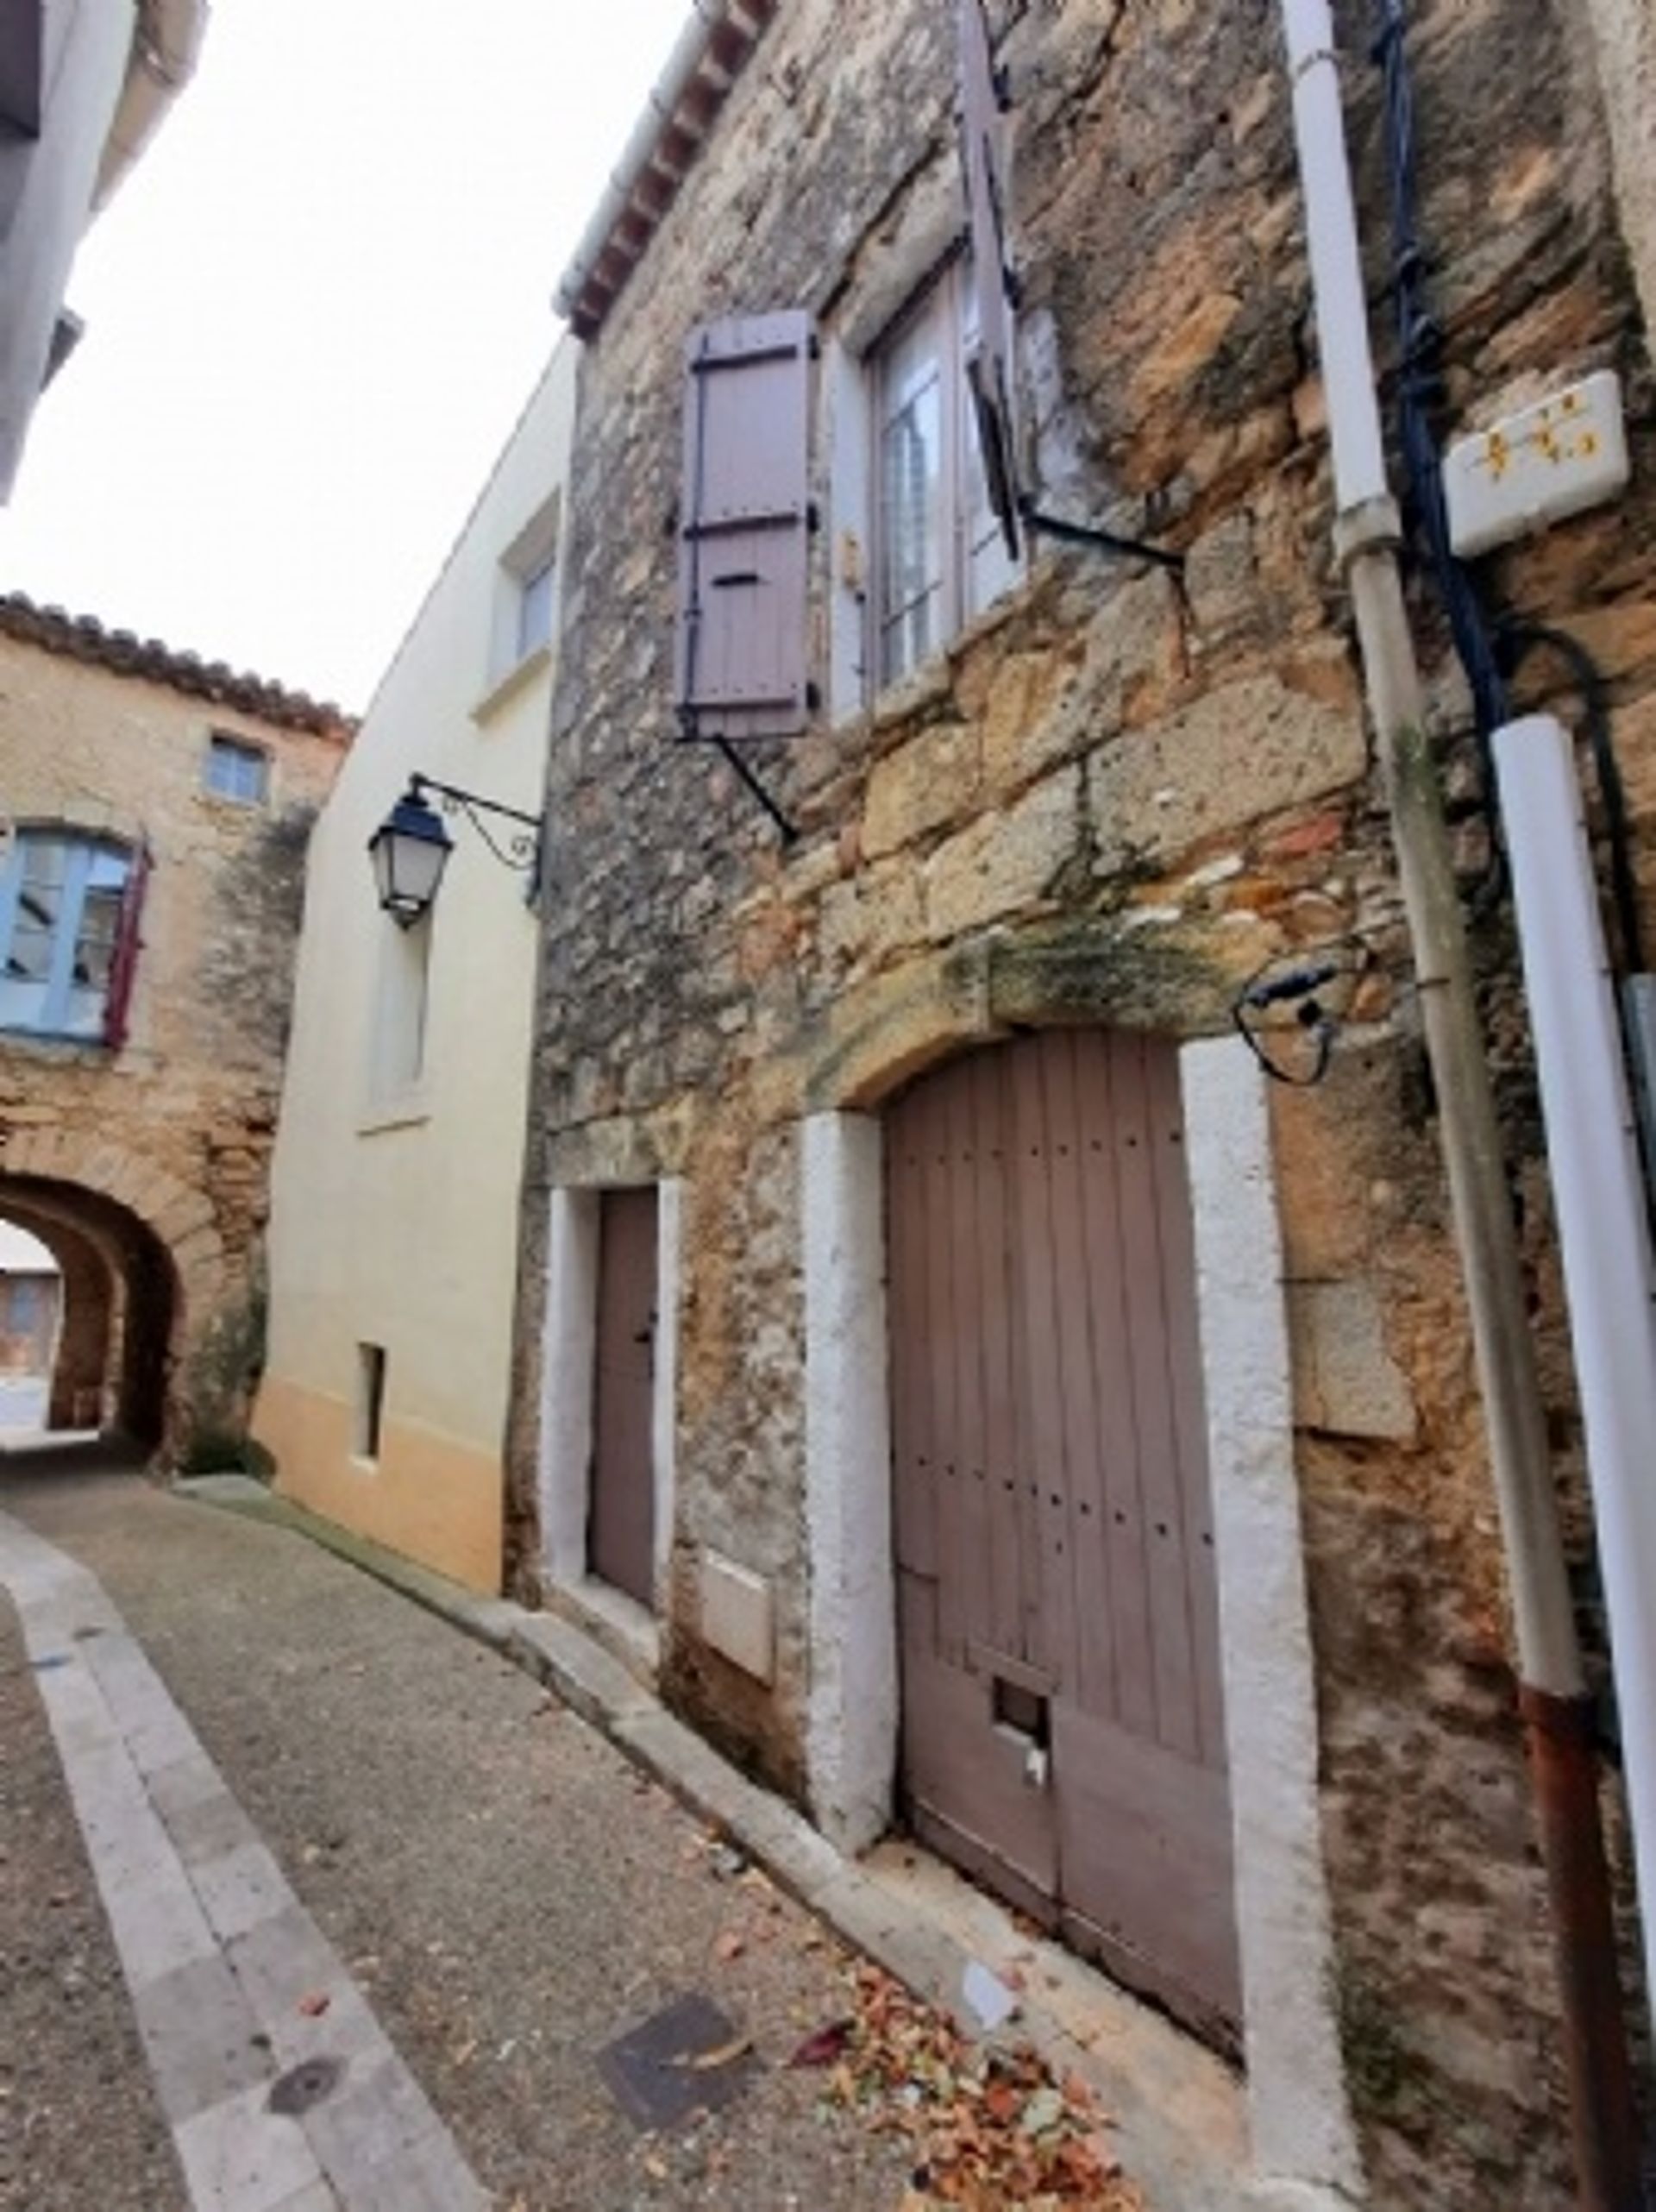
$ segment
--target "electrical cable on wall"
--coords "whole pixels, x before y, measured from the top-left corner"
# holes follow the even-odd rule
[[[1440,455],[1432,417],[1442,401],[1442,330],[1431,309],[1427,287],[1427,255],[1417,227],[1417,147],[1411,82],[1406,51],[1406,0],[1377,0],[1380,24],[1373,50],[1384,77],[1385,129],[1390,175],[1394,284],[1399,352],[1396,418],[1412,513],[1471,694],[1484,807],[1492,842],[1490,870],[1474,898],[1475,908],[1486,908],[1504,886],[1506,871],[1496,804],[1491,737],[1510,717],[1507,688],[1526,657],[1544,648],[1565,660],[1582,700],[1610,847],[1611,889],[1625,973],[1641,972],[1640,933],[1625,800],[1611,738],[1607,685],[1603,673],[1581,642],[1552,625],[1515,617],[1490,622],[1471,572],[1453,551]]]
[[[1271,1079],[1289,1087],[1311,1088],[1321,1083],[1329,1070],[1334,1044],[1358,977],[1369,969],[1371,955],[1360,939],[1353,939],[1308,953],[1274,956],[1255,971],[1232,1002],[1233,1022],[1263,1071]]]
[[[1443,332],[1429,302],[1427,257],[1417,225],[1417,152],[1412,86],[1405,46],[1407,21],[1404,0],[1377,0],[1380,26],[1372,49],[1384,78],[1385,130],[1390,185],[1394,293],[1398,341],[1397,424],[1409,506],[1471,694],[1483,795],[1491,829],[1491,867],[1475,903],[1484,907],[1498,895],[1504,875],[1495,813],[1495,775],[1489,740],[1508,718],[1506,691],[1493,636],[1475,582],[1452,550],[1434,416],[1443,399]]]

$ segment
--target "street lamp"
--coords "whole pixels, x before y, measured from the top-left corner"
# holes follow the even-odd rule
[[[543,819],[417,773],[411,775],[408,787],[367,843],[381,908],[407,929],[426,914],[435,900],[454,842],[440,814],[429,802],[426,793],[436,793],[446,813],[462,812],[501,864],[529,875],[528,897],[538,888]],[[495,814],[519,826],[499,842],[480,814]]]

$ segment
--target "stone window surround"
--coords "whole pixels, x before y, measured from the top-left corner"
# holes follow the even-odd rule
[[[1314,1675],[1302,1556],[1286,1314],[1279,1290],[1283,1272],[1265,1079],[1239,1039],[1187,1042],[1181,1051],[1217,1549],[1251,2154],[1255,2176],[1307,2203],[1360,2199],[1363,2188],[1334,2009],[1332,1921],[1321,1848]],[[812,1112],[803,1122],[802,1201],[806,1329],[806,1508],[811,1555],[811,1676],[807,1763],[814,1818],[832,1843],[848,1853],[868,1848],[890,1823],[896,1765],[899,1697],[892,1559],[882,1123],[868,1108]]]
[[[643,1183],[555,1185],[549,1195],[546,1294],[541,1367],[538,1480],[543,1574],[547,1592],[602,1636],[619,1639],[634,1659],[653,1668],[658,1656],[658,1629],[671,1555],[675,1486],[675,1432],[683,1179],[664,1176],[653,1183],[657,1195],[657,1320],[651,1413],[655,1517],[656,1618],[591,1574],[588,1552],[597,1348],[600,1203],[605,1188],[649,1187]]]

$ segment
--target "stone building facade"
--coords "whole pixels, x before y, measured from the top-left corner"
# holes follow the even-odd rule
[[[1040,1172],[1051,1253],[1065,1234],[1064,1130],[1133,1149],[1148,1130],[1186,1164],[1157,1172],[1164,1315],[1192,1302],[1211,1492],[1187,1525],[1194,1671],[1212,1663],[1226,1744],[1241,1995],[1229,2008],[1245,2066],[1255,2171],[1389,2209],[1553,2208],[1570,2196],[1559,2035],[1507,1622],[1508,1594],[1386,814],[1333,552],[1326,418],[1276,9],[1182,0],[994,9],[1024,397],[1024,457],[1044,507],[1173,550],[1178,568],[1039,538],[975,604],[977,489],[955,354],[969,349],[954,9],[814,0],[712,11],[703,68],[674,67],[653,154],[607,205],[564,290],[586,342],[549,782],[548,922],[521,1275],[509,1559],[518,1586],[599,1623],[653,1659],[681,1715],[809,1810],[829,1837],[860,1848],[894,1815],[932,1807],[926,1746],[904,1728],[927,1659],[903,1606],[949,1578],[919,1563],[898,1462],[963,1377],[938,1338],[1032,1278],[1006,1225],[1026,1080],[1047,1100]],[[1643,897],[1656,873],[1656,536],[1650,355],[1583,0],[1426,0],[1412,11],[1423,233],[1446,344],[1445,405],[1452,424],[1482,424],[1587,371],[1614,368],[1628,401],[1630,492],[1495,557],[1486,581],[1501,604],[1570,632],[1596,657],[1613,707]],[[802,349],[803,711],[795,733],[765,736],[764,670],[686,740],[681,565],[732,522],[695,506],[709,348]],[[1429,590],[1410,580],[1451,795],[1587,1636],[1603,1649],[1544,1153],[1465,690]],[[916,453],[957,440],[956,619],[904,637]],[[1061,1669],[993,1652],[966,1665],[1034,1792],[1066,1760]],[[1356,26],[1342,33],[1371,295],[1385,373],[1386,186],[1378,85]],[[1061,1294],[997,1322],[1037,1423],[1079,1299],[1096,1316],[1107,1241],[1073,1260]],[[1291,1021],[1263,1046],[1299,1082],[1270,1084],[1235,1031],[1241,994],[1258,978],[1327,967],[1327,1063]],[[1055,1089],[1098,1058],[1143,1078],[1164,1119],[1060,1122]],[[649,1493],[605,1532],[606,1412],[630,1393]],[[1024,1846],[953,1852],[1016,1901],[1087,1919],[1009,1869]],[[1517,694],[1567,715],[1565,669],[1540,657]],[[750,411],[751,446],[790,437],[789,399]],[[983,1078],[1009,1120],[962,1105],[959,1070]],[[964,1243],[935,1245],[975,1160]],[[750,544],[703,636],[763,568]],[[914,369],[918,331],[940,330],[941,382]],[[742,777],[762,782],[794,834],[781,837]]]
[[[0,862],[0,1214],[42,1239],[62,1269],[64,1320],[49,1415],[52,1427],[105,1425],[183,1461],[236,1450],[263,1354],[263,1234],[308,835],[352,733],[340,713],[298,694],[13,596],[0,602],[0,805],[5,832]]]

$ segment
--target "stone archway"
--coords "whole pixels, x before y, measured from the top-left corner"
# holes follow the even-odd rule
[[[111,1431],[147,1450],[160,1446],[170,1427],[169,1388],[180,1315],[176,1270],[154,1230],[116,1202],[74,1185],[0,1174],[0,1214],[35,1235],[51,1250],[61,1270],[63,1314],[48,1405],[47,1427],[58,1430],[93,1428]]]
[[[195,1423],[192,1375],[198,1354],[226,1298],[228,1269],[211,1200],[116,1140],[59,1128],[9,1131],[0,1159],[0,1210],[85,1266],[102,1266],[111,1286],[108,1357],[104,1365],[103,1421],[147,1450],[177,1446]]]
[[[48,1431],[101,1429],[112,1417],[114,1408],[108,1386],[118,1322],[121,1282],[107,1255],[91,1236],[53,1215],[36,1210],[20,1199],[6,1204],[3,1217],[41,1241],[59,1268],[59,1315],[45,1421]]]

